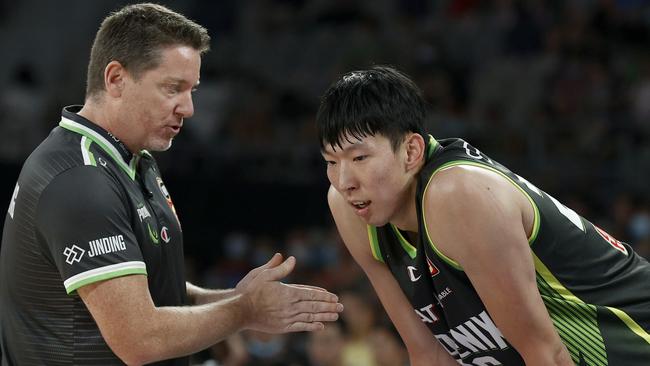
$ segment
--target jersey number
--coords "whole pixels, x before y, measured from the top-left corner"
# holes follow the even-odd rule
[[[19,186],[17,183],[16,186],[12,196],[12,199],[10,203],[8,211],[11,218],[13,219],[14,215],[15,206],[15,202],[18,195],[19,190]]]
[[[560,213],[570,220],[574,225],[582,231],[585,232],[585,227],[583,222],[579,215],[574,211],[561,203],[552,196],[547,194],[548,197],[558,209]],[[536,187],[525,179],[515,174],[519,181],[527,186],[530,190],[534,192],[540,196],[542,196],[542,192]]]

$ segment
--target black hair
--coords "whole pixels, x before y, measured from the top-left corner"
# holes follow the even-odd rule
[[[358,139],[379,134],[389,139],[394,151],[399,147],[405,135],[410,132],[424,135],[423,126],[426,115],[426,104],[421,91],[409,77],[394,68],[386,66],[375,66],[367,70],[353,71],[346,74],[331,85],[322,97],[316,119],[321,151],[328,145],[334,148],[341,148],[344,141],[353,138]]]

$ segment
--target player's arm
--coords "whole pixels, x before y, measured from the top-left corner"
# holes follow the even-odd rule
[[[239,294],[223,300],[203,305],[178,307],[159,307],[153,302],[145,273],[145,263],[130,225],[130,217],[121,188],[97,167],[78,167],[61,174],[50,183],[41,196],[37,216],[38,235],[45,238],[50,254],[61,274],[66,289],[72,297],[76,291],[92,315],[107,344],[118,357],[128,364],[142,364],[185,355],[199,351],[235,332],[244,329],[252,329],[274,333],[322,329],[324,321],[335,320],[342,309],[335,295],[319,289],[284,284],[278,281],[294,270],[295,258],[291,257],[279,265],[261,270]],[[118,234],[123,240],[123,247],[110,253],[90,255],[89,240]],[[74,243],[74,252],[82,255],[70,257],[70,246]]]
[[[519,189],[496,173],[481,168],[464,166],[449,168],[438,173],[426,193],[425,212],[427,219],[427,228],[433,242],[445,255],[458,263],[465,271],[493,319],[506,338],[523,357],[527,365],[573,365],[570,356],[554,328],[537,288],[534,264],[527,236],[532,229],[534,214],[532,205]]]
[[[331,186],[328,195],[328,202],[339,232],[346,246],[355,260],[362,268],[368,277],[385,309],[398,331],[408,350],[411,366],[427,366],[432,365],[449,366],[457,364],[445,350],[418,317],[386,265],[375,260],[371,253],[366,224],[351,210],[344,198]]]

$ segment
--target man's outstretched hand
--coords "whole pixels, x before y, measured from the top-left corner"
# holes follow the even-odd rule
[[[279,281],[288,276],[294,269],[296,262],[295,258],[291,256],[282,262],[282,255],[276,253],[267,263],[250,271],[236,286],[237,293],[241,295],[244,300],[247,316],[245,328],[271,333],[279,333],[321,330],[324,326],[323,322],[338,320],[338,315],[343,309],[343,305],[339,303],[337,296],[321,288],[306,285],[285,284]]]

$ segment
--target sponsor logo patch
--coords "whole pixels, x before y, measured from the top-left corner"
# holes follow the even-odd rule
[[[440,271],[439,270],[431,261],[428,257],[426,257],[427,265],[428,265],[428,269],[432,277],[436,276]]]
[[[161,230],[161,235],[160,235],[162,239],[165,243],[169,243],[169,242],[171,239],[168,232],[168,228],[165,226],[163,226]]]
[[[89,248],[88,257],[94,257],[100,255],[112,253],[120,251],[126,250],[126,246],[125,244],[123,235],[115,235],[113,236],[105,237],[89,241]]]
[[[80,262],[85,252],[85,250],[75,245],[72,245],[72,247],[66,247],[63,252],[63,255],[66,256],[66,263],[70,264],[71,265],[76,262]]]
[[[594,227],[604,240],[608,242],[612,247],[626,255],[628,255],[628,252],[625,246],[618,240],[606,232],[602,229],[595,225],[594,226]]]
[[[177,215],[174,204],[173,203],[166,187],[163,182],[161,177],[157,176],[156,179],[157,182],[160,190],[166,200],[168,205],[172,211],[175,216],[180,228],[180,222]]]
[[[144,204],[139,204],[137,211],[140,221],[142,222],[145,220],[144,219],[152,217],[151,216],[151,215],[147,208]]]
[[[417,277],[415,274],[417,270],[417,268],[413,266],[408,266],[407,268],[410,280],[412,281],[410,282],[415,282],[421,278],[421,275],[417,275]]]

